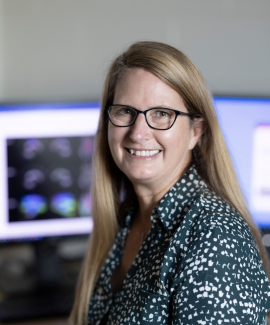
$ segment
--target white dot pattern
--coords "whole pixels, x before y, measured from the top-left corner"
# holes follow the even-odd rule
[[[125,239],[130,229],[133,209],[131,208],[126,218],[126,224],[118,233],[108,258],[102,270],[89,304],[88,324],[99,324],[103,317],[108,312],[108,325],[154,324],[201,325],[234,324],[255,324],[261,325],[265,324],[267,312],[270,308],[270,286],[256,246],[250,231],[246,223],[234,208],[211,192],[197,174],[196,170],[193,165],[188,172],[168,192],[153,211],[151,216],[152,227],[122,284],[117,293],[113,296],[110,284],[112,273],[122,258]]]

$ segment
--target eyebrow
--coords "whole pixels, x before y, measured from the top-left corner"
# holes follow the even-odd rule
[[[166,106],[153,106],[155,107],[150,107],[144,110],[145,112],[145,110],[154,109],[162,108],[165,109],[178,110],[172,107]],[[138,110],[141,110],[131,105],[126,104],[122,104],[116,103],[115,104],[111,104],[113,105],[128,106],[126,107],[134,108]]]

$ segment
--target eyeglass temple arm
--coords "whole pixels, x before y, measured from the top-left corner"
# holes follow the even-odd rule
[[[202,116],[196,115],[198,114],[188,113],[177,111],[175,111],[177,116],[179,115],[183,115],[195,118],[199,118]]]

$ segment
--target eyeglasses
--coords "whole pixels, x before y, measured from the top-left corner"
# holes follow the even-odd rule
[[[175,122],[178,116],[181,115],[187,116],[193,118],[197,118],[201,116],[197,115],[167,108],[152,108],[147,110],[141,111],[135,108],[125,105],[121,105],[115,104],[117,105],[104,106],[107,112],[110,120],[112,124],[118,127],[126,127],[130,126],[134,124],[139,114],[141,113],[145,115],[146,121],[149,126],[154,129],[161,130],[167,130],[171,128]]]

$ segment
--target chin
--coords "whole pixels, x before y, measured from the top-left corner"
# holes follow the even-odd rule
[[[150,181],[158,177],[159,174],[161,173],[156,170],[153,169],[155,169],[154,166],[146,168],[144,165],[144,168],[138,168],[138,166],[125,166],[126,168],[121,169],[124,174],[128,177],[131,182],[135,182],[137,183],[141,181],[142,182]]]
[[[155,175],[151,174],[152,175],[148,174],[126,174],[128,178],[129,178],[131,182],[136,182],[136,183],[140,182],[144,182],[142,183],[153,180],[155,177]]]

